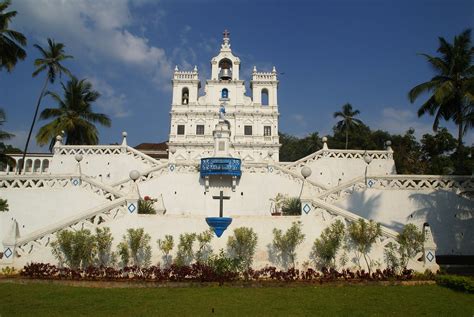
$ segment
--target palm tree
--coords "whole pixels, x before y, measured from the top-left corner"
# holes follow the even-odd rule
[[[0,69],[5,68],[9,72],[13,69],[17,62],[26,58],[26,51],[21,47],[26,45],[27,41],[25,36],[22,33],[9,29],[9,24],[16,15],[17,11],[4,12],[11,4],[11,0],[6,0],[1,2],[0,3]]]
[[[34,77],[45,70],[47,70],[47,75],[37,102],[35,111],[23,153],[23,166],[20,166],[20,172],[24,166],[25,158],[32,133],[42,99],[45,93],[48,82],[54,83],[55,79],[59,75],[61,78],[61,74],[64,73],[71,77],[72,75],[68,69],[61,65],[61,62],[66,59],[72,58],[72,56],[66,55],[64,53],[64,44],[56,42],[48,37],[48,49],[46,50],[37,44],[33,45],[41,52],[42,57],[35,60],[34,64],[36,68],[32,75]]]
[[[333,116],[335,117],[333,118],[342,118],[342,120],[338,121],[336,126],[337,128],[342,130],[343,129],[345,130],[346,138],[345,148],[347,151],[348,145],[349,130],[353,127],[362,124],[361,120],[355,118],[360,112],[359,110],[355,110],[353,111],[352,105],[348,103],[347,103],[343,105],[342,111],[335,112]]]
[[[453,120],[458,127],[458,152],[462,146],[462,140],[464,135],[468,129],[474,127],[474,68],[472,61],[474,53],[474,49],[471,44],[471,30],[469,29],[454,37],[453,44],[449,43],[442,37],[439,38],[439,47],[437,51],[440,53],[440,57],[434,57],[427,54],[422,54],[435,72],[435,76],[429,81],[419,84],[410,90],[408,96],[411,103],[414,103],[422,93],[431,93],[430,97],[421,106],[418,111],[419,117],[427,113],[435,116],[432,130],[437,131],[439,125],[440,119]]]
[[[15,166],[15,160],[11,158],[11,157],[5,154],[5,147],[2,141],[7,140],[14,136],[14,135],[4,131],[0,129],[0,164],[8,164],[12,166]],[[4,124],[6,120],[6,116],[4,110],[0,108],[0,127]]]
[[[65,135],[65,145],[79,145],[88,144],[93,145],[98,144],[98,131],[94,124],[97,123],[107,127],[111,126],[111,121],[107,115],[93,112],[91,108],[92,103],[98,99],[100,95],[98,92],[92,89],[92,84],[84,79],[80,80],[72,76],[72,79],[68,81],[66,85],[62,84],[64,95],[62,99],[57,93],[51,92],[46,92],[58,103],[58,108],[47,108],[42,111],[40,118],[44,120],[53,119],[51,122],[41,127],[36,137],[38,144],[43,145],[49,143],[52,145],[56,136],[63,131]]]

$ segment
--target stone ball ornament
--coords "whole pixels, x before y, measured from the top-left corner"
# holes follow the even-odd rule
[[[273,149],[269,149],[271,150],[268,150],[268,154],[271,158],[272,157],[274,153]]]
[[[176,152],[176,148],[170,148],[170,153],[175,154]]]
[[[306,166],[304,166],[301,170],[301,174],[305,179],[309,177],[312,173],[312,171],[310,167]]]
[[[325,143],[329,140],[328,139],[327,137],[323,137],[322,140],[323,143]]]
[[[140,172],[136,170],[132,170],[131,172],[130,170],[129,176],[131,180],[136,181],[140,176]]]
[[[363,158],[366,164],[370,164],[372,161],[372,157],[370,155],[366,154]]]
[[[389,140],[387,141],[386,142],[386,146],[391,146],[392,144],[393,143]]]
[[[125,131],[123,131],[122,134],[123,137],[127,137],[128,133]]]
[[[81,162],[83,158],[83,155],[78,153],[78,154],[75,155],[75,159],[77,162]]]
[[[61,135],[57,135],[56,138],[57,141],[61,142],[63,138],[62,137]]]

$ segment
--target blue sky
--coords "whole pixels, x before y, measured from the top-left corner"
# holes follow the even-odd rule
[[[416,110],[421,101],[414,105],[408,103],[407,92],[411,87],[430,78],[434,74],[418,52],[435,54],[439,35],[449,39],[472,25],[474,18],[474,1],[404,1],[364,0],[307,1],[297,0],[277,1],[153,0],[13,0],[12,8],[19,12],[11,27],[24,33],[28,39],[28,58],[18,64],[12,73],[0,72],[0,106],[6,110],[8,120],[4,129],[17,135],[10,143],[23,149],[43,77],[32,78],[33,60],[39,56],[33,44],[45,45],[48,36],[65,44],[67,53],[75,57],[64,64],[78,77],[89,79],[102,95],[94,109],[112,117],[112,128],[100,128],[100,142],[106,144],[121,141],[121,131],[127,131],[131,146],[143,142],[160,142],[168,139],[171,96],[171,78],[174,65],[190,70],[197,64],[203,85],[210,72],[210,59],[218,53],[223,29],[229,29],[233,53],[240,57],[242,64],[242,77],[248,82],[253,64],[260,70],[270,70],[274,64],[281,73],[279,80],[280,131],[300,136],[317,130],[322,135],[330,133],[335,121],[331,115],[348,101],[361,112],[360,118],[373,129],[383,129],[393,133],[402,133],[412,126],[418,135],[431,132],[432,117],[417,118]],[[47,97],[43,102],[42,109],[56,105]],[[30,151],[48,151],[32,143]],[[470,145],[474,142],[473,131],[465,139]],[[49,90],[61,91],[58,82]],[[36,129],[45,123],[39,120]]]

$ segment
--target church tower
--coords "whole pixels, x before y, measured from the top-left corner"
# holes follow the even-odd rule
[[[239,158],[245,162],[279,161],[278,112],[277,92],[278,88],[277,72],[274,66],[272,72],[258,72],[254,65],[250,85],[252,97],[247,96],[245,82],[240,79],[241,60],[232,53],[229,34],[227,30],[223,34],[223,41],[218,55],[211,59],[211,78],[207,80],[204,89],[204,94],[200,96],[199,91],[201,86],[197,66],[191,71],[181,71],[176,66],[173,78],[173,98],[171,108],[171,122],[169,140],[169,159],[176,161],[193,161],[215,155],[215,146],[214,131],[225,122],[226,128],[229,132],[227,153],[229,157]],[[220,109],[224,109],[225,116],[223,118]]]

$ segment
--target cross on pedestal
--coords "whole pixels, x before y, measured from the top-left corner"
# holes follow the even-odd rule
[[[226,28],[223,33],[224,38],[229,38],[230,33]]]
[[[214,196],[211,198],[215,199],[219,199],[220,201],[220,208],[219,217],[223,217],[223,200],[229,200],[230,198],[230,196],[225,196],[223,195],[223,191],[220,191],[220,195],[218,196]]]

